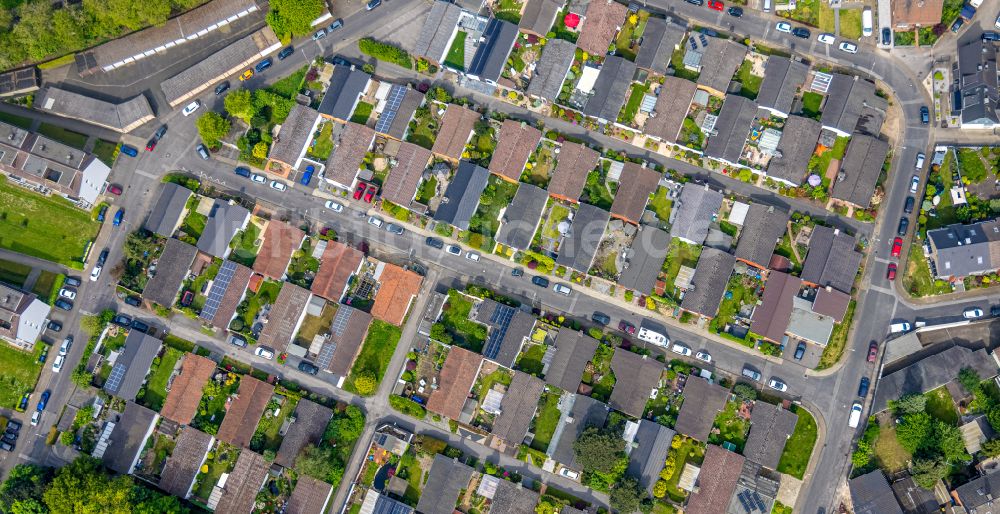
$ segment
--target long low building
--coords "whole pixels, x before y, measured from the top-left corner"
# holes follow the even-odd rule
[[[153,111],[146,97],[141,94],[122,103],[112,103],[51,86],[47,86],[35,99],[34,105],[38,108],[56,115],[81,121],[122,133],[127,133],[155,118]]]

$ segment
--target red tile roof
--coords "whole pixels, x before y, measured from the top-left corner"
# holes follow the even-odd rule
[[[291,259],[293,252],[301,246],[305,233],[301,230],[282,221],[272,220],[268,224],[264,234],[262,243],[253,267],[254,271],[275,280],[282,280]]]
[[[895,0],[891,1],[892,9],[891,21],[898,27],[915,26],[919,25],[926,27],[934,26],[942,21],[943,5],[943,0]]]
[[[625,166],[621,174],[618,190],[611,208],[612,215],[633,223],[638,223],[651,193],[655,192],[661,174],[650,168],[644,168],[637,164],[629,162]]]
[[[274,392],[274,386],[247,375],[243,375],[240,380],[238,394],[231,401],[222,423],[218,431],[217,439],[239,447],[244,447],[249,444],[267,404]]]
[[[697,489],[690,497],[685,514],[725,514],[738,481],[745,460],[743,456],[714,445],[708,445],[697,483]]]
[[[392,264],[382,263],[376,277],[379,282],[379,287],[371,313],[373,317],[398,326],[402,324],[412,301],[419,292],[422,282],[422,276]]]
[[[180,373],[174,379],[161,411],[162,416],[183,425],[189,424],[197,413],[197,409],[202,395],[202,390],[216,369],[216,363],[208,358],[191,353],[187,353],[184,357]]]
[[[311,287],[311,291],[315,294],[333,302],[339,302],[351,275],[357,271],[364,257],[363,253],[356,249],[336,241],[329,241],[322,255],[321,263]]]
[[[458,420],[470,390],[475,382],[482,359],[481,355],[472,352],[458,347],[452,347],[449,352],[439,375],[439,388],[433,391],[427,403],[427,409],[448,418]]]
[[[583,191],[588,173],[596,167],[600,156],[599,152],[583,145],[569,142],[564,142],[561,147],[556,166],[548,186],[549,194],[575,202],[579,199]]]
[[[433,153],[456,161],[460,159],[474,129],[476,121],[480,119],[480,114],[467,108],[453,104],[449,104],[441,121],[441,127],[432,148]]]
[[[431,151],[411,143],[402,142],[396,156],[397,163],[389,173],[381,191],[381,195],[383,199],[404,207],[408,207],[415,194],[420,180],[431,158]]]
[[[508,119],[504,121],[498,136],[498,142],[490,163],[489,171],[506,178],[514,182],[518,182],[528,160],[538,145],[542,135],[541,131],[525,122]]]
[[[607,53],[611,42],[619,27],[624,23],[627,10],[626,5],[610,0],[592,0],[589,4],[577,43],[578,47],[595,56],[602,56]]]

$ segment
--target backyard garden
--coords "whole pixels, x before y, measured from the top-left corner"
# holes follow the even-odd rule
[[[615,349],[608,345],[602,343],[598,345],[595,354],[587,365],[582,378],[583,383],[589,391],[589,396],[595,399],[606,403],[609,399],[615,384],[617,380],[614,373],[611,369],[611,362]]]
[[[99,224],[93,220],[88,212],[75,207],[66,200],[56,196],[46,197],[14,185],[3,179],[0,183],[0,247],[5,249],[62,264],[72,269],[82,270],[84,255],[89,245],[97,235]]]
[[[487,334],[486,326],[474,321],[469,318],[473,303],[471,297],[453,289],[448,291],[448,298],[443,308],[440,321],[433,325],[431,331],[431,337],[436,340],[449,345],[453,344],[471,351],[480,352],[486,340]]]
[[[344,386],[346,390],[364,396],[368,396],[374,393],[384,376],[389,363],[401,336],[401,328],[378,319],[372,321],[360,352],[356,359]]]

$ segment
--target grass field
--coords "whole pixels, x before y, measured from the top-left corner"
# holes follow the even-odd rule
[[[952,400],[950,395],[943,385],[940,387],[928,392],[924,395],[927,399],[925,409],[928,414],[935,418],[951,425],[957,425],[959,420],[959,415]]]
[[[36,294],[42,301],[52,304],[56,297],[65,280],[65,275],[55,273],[48,271],[41,271],[32,288],[32,292]]]
[[[371,116],[373,110],[375,106],[369,103],[359,101],[350,121],[354,123],[362,124],[366,124]]]
[[[114,165],[116,154],[118,147],[117,143],[107,141],[102,139],[98,139],[95,144],[93,150],[94,155],[100,160],[110,167]]]
[[[23,394],[33,391],[42,366],[38,362],[38,357],[44,345],[36,344],[35,351],[31,353],[16,349],[8,344],[4,343],[0,345],[0,408],[15,408]]]
[[[86,144],[88,137],[87,135],[76,132],[54,125],[43,123],[37,128],[39,133],[51,139],[82,150]]]
[[[22,287],[32,270],[30,266],[25,265],[11,261],[0,260],[0,281],[18,287]]]
[[[816,369],[824,369],[830,367],[840,359],[846,347],[847,337],[853,318],[854,313],[856,306],[856,301],[851,300],[842,322],[835,325],[828,343],[824,350],[819,363]]]
[[[820,107],[822,104],[823,96],[817,93],[809,91],[802,94],[802,106],[803,114],[807,117],[818,119],[821,113]]]
[[[375,373],[376,383],[380,383],[399,340],[401,336],[400,328],[380,320],[373,320],[361,350],[352,368],[345,387],[348,391],[357,392],[354,385],[354,379],[362,373],[368,372]]]
[[[763,78],[752,74],[752,62],[746,59],[740,66],[737,72],[737,78],[741,84],[740,95],[752,99],[756,99],[759,93]]]
[[[285,98],[294,99],[300,90],[303,83],[309,66],[307,65],[276,82],[267,89]]]
[[[73,267],[75,263],[78,269],[88,242],[96,236],[99,225],[90,219],[89,213],[76,208],[61,198],[48,198],[14,186],[4,181],[0,183],[0,247]]]
[[[739,403],[730,401],[726,405],[725,409],[716,416],[715,423],[715,427],[719,429],[719,433],[710,435],[709,442],[715,444],[721,444],[724,442],[729,442],[735,445],[740,453],[746,443],[746,439],[749,428],[749,421],[739,417],[738,413]]]
[[[33,121],[29,118],[3,112],[0,112],[0,121],[10,124],[23,129],[29,129]]]
[[[860,39],[862,35],[862,9],[840,9],[840,37],[856,40]]]
[[[541,400],[533,431],[535,435],[531,443],[532,448],[542,451],[546,451],[559,421],[561,413],[558,409],[558,403],[560,398],[560,394],[549,393],[545,393]]]
[[[788,474],[800,479],[803,477],[817,439],[817,425],[812,415],[806,410],[800,407],[795,409],[798,416],[798,420],[793,433],[786,443],[778,465],[779,472]]]
[[[643,99],[645,95],[649,90],[649,86],[645,84],[634,83],[631,87],[630,93],[627,101],[619,117],[619,121],[626,124],[631,124],[639,110]]]
[[[875,442],[875,455],[879,466],[892,474],[907,468],[912,456],[909,452],[900,445],[896,437],[895,427],[888,423],[886,426],[881,426],[879,432],[878,437]]]
[[[155,366],[149,377],[142,400],[143,404],[152,410],[159,411],[162,407],[166,397],[167,393],[166,389],[168,381],[174,367],[183,354],[182,352],[173,348],[167,347],[159,361]]]
[[[910,248],[908,254],[906,266],[902,278],[902,285],[911,296],[920,297],[932,295],[943,294],[951,292],[951,286],[945,280],[936,280],[931,275],[929,267],[921,249],[916,246]]]
[[[444,63],[447,66],[460,71],[464,71],[464,45],[467,35],[467,33],[463,31],[458,31],[452,44],[445,58]]]

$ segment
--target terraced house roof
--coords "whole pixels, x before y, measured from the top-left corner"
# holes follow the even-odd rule
[[[556,351],[544,375],[546,383],[572,393],[576,393],[582,380],[582,376],[587,364],[592,358],[598,346],[598,341],[582,332],[568,329],[559,330],[555,343]]]
[[[610,0],[591,0],[586,9],[586,16],[577,42],[577,46],[592,55],[602,55],[606,54],[610,45],[620,26],[624,23],[627,10],[626,5]]]
[[[856,238],[838,230],[817,224],[813,229],[809,244],[809,250],[802,268],[801,276],[803,280],[821,287],[832,287],[844,293],[850,294],[863,257],[855,248],[857,244]]]
[[[833,186],[831,197],[849,202],[867,209],[870,204],[875,188],[889,149],[888,143],[869,135],[855,134],[850,141]]]
[[[561,146],[559,155],[547,189],[550,195],[556,196],[576,203],[583,192],[588,173],[598,165],[600,153],[580,143],[564,142]]]
[[[182,425],[189,424],[196,415],[204,387],[215,371],[217,365],[212,360],[193,353],[186,353],[183,358],[180,373],[174,378],[160,413],[165,417]]]
[[[266,277],[278,280],[283,279],[294,251],[301,247],[305,234],[302,230],[279,220],[273,220],[268,223],[263,236],[263,240],[253,267],[254,271]]]
[[[650,195],[656,190],[661,174],[651,168],[647,168],[631,162],[627,162],[621,176],[617,192],[611,208],[611,214],[617,217],[636,224],[639,222]]]
[[[572,43],[561,39],[549,39],[545,46],[538,64],[533,73],[527,89],[527,94],[551,101],[555,101],[561,91],[565,78],[574,58],[576,46]]]
[[[758,111],[758,106],[754,101],[731,93],[726,98],[715,126],[715,134],[710,136],[705,147],[705,155],[711,157],[723,160],[732,164],[739,164],[747,137],[752,127]]]
[[[734,75],[743,61],[747,53],[747,47],[734,41],[708,36],[704,36],[709,43],[707,49],[704,53],[700,65],[701,69],[698,80],[698,84],[712,89],[720,93],[725,93]]]
[[[155,274],[147,283],[142,294],[143,299],[168,308],[172,307],[183,282],[188,274],[197,252],[197,248],[180,240],[171,238],[167,240],[165,247],[158,260]]]
[[[475,381],[482,359],[480,355],[458,347],[451,347],[439,375],[439,385],[437,389],[433,390],[427,404],[427,409],[450,419],[458,419],[470,391]]]
[[[480,114],[465,107],[454,104],[449,104],[441,120],[441,127],[432,147],[432,153],[457,161],[461,158],[463,151],[473,132],[475,126],[475,122],[481,118]]]
[[[285,507],[285,514],[323,514],[332,496],[333,490],[331,485],[304,474],[299,474],[295,487],[292,492]]]
[[[641,417],[652,390],[657,387],[664,368],[662,363],[647,356],[643,356],[618,347],[614,352],[611,363],[611,367],[617,379],[608,403],[613,408],[634,417]]]
[[[655,116],[648,118],[644,129],[647,134],[655,136],[668,142],[675,142],[683,144],[688,142],[678,140],[682,125],[689,109],[697,87],[695,82],[672,76],[665,76],[658,95],[654,110]]]
[[[199,315],[200,319],[207,321],[216,328],[225,329],[233,318],[237,308],[243,297],[253,273],[251,269],[235,262],[226,260],[221,267],[220,271],[209,290],[209,297]],[[231,275],[226,281],[225,276],[229,274],[231,269]]]
[[[646,26],[642,36],[643,41],[635,60],[637,67],[649,70],[659,74],[664,75],[667,71],[671,56],[683,40],[686,33],[686,26],[671,18],[666,19],[650,16],[647,20]]]
[[[325,93],[318,109],[321,114],[340,121],[345,121],[349,120],[356,107],[361,96],[367,89],[370,83],[371,75],[352,67],[340,65],[335,65],[330,80],[330,85]]]
[[[158,486],[169,494],[181,498],[187,498],[196,477],[214,440],[214,437],[191,427],[183,427],[175,441],[176,443],[173,450],[167,459]]]
[[[496,237],[498,243],[520,250],[526,249],[530,245],[548,198],[548,193],[543,189],[531,184],[521,183],[510,205],[504,213],[501,226]]]
[[[527,161],[536,148],[542,136],[541,131],[525,122],[508,119],[504,121],[499,132],[497,146],[490,162],[489,171],[513,182],[518,182]]]
[[[606,57],[592,91],[592,96],[588,99],[583,111],[586,115],[595,117],[608,122],[615,122],[625,102],[636,68],[635,64],[617,55]]]
[[[754,311],[752,316],[751,331],[775,342],[780,342],[788,326],[793,306],[793,299],[798,293],[802,281],[797,277],[773,270],[769,272],[764,291],[762,302]]]
[[[258,339],[258,343],[265,346],[269,346],[280,352],[284,351],[290,343],[305,315],[305,309],[311,298],[311,293],[307,290],[289,282],[285,282],[273,304],[264,327]]]
[[[137,330],[132,330],[126,338],[124,348],[116,360],[109,376],[103,387],[106,392],[127,401],[133,401],[146,379],[153,361],[158,354],[162,344],[160,340]]]
[[[744,457],[715,445],[708,445],[697,481],[697,487],[690,497],[684,513],[689,514],[724,514],[735,490],[740,476],[744,461]]]
[[[164,237],[171,237],[181,223],[181,217],[192,194],[192,191],[177,184],[168,182],[163,184],[156,202],[144,224],[144,229]]]
[[[435,1],[432,5],[413,49],[413,53],[419,56],[423,56],[437,63],[441,63],[452,41],[462,10],[458,5],[445,1]]]
[[[442,221],[455,226],[463,230],[468,230],[471,218],[478,207],[481,194],[485,190],[489,177],[489,171],[482,167],[469,161],[462,160],[446,189],[442,201],[434,215],[435,220]]]
[[[482,39],[471,61],[467,74],[486,81],[495,82],[499,79],[518,34],[517,25],[491,17],[482,35]]]
[[[541,379],[520,371],[515,371],[514,376],[500,405],[501,411],[493,426],[492,434],[513,446],[517,446],[524,440],[533,418],[545,384]]]
[[[339,304],[330,331],[329,340],[324,343],[316,362],[321,367],[332,373],[341,377],[346,377],[351,369],[362,347],[372,321],[372,316],[368,313],[343,304]]]
[[[124,475],[131,474],[135,468],[147,439],[152,433],[159,415],[155,412],[128,399],[124,411],[118,419],[111,434],[110,440],[102,458],[106,466],[117,473]]]
[[[760,268],[766,269],[778,241],[786,231],[786,226],[790,216],[788,212],[773,206],[769,206],[761,204],[751,204],[748,211],[747,220],[740,234],[735,254],[737,258]]]
[[[34,106],[62,117],[80,120],[121,133],[127,133],[131,131],[154,118],[154,114],[148,101],[144,95],[139,95],[120,103],[112,103],[66,90],[53,86],[48,86],[36,97]]]
[[[541,37],[548,33],[564,3],[557,0],[529,0],[524,8],[518,27],[524,32],[534,34]]]
[[[787,116],[791,111],[794,100],[800,88],[804,83],[808,74],[809,66],[799,61],[795,61],[783,56],[769,56],[765,64],[765,74],[756,101],[759,106],[769,110],[778,115]]]
[[[321,258],[321,262],[311,287],[312,293],[334,302],[339,302],[345,291],[350,278],[360,267],[364,256],[361,251],[337,241],[328,241]]]
[[[389,173],[388,178],[382,188],[381,195],[383,199],[404,207],[408,207],[415,196],[418,185],[432,155],[431,151],[411,143],[402,142],[396,156],[396,164]]]
[[[244,374],[241,378],[237,394],[230,404],[217,434],[218,439],[238,447],[245,447],[249,444],[267,404],[274,392],[274,386]],[[250,451],[244,451],[240,454],[251,453]]]
[[[239,455],[233,470],[229,474],[221,497],[215,510],[216,514],[246,514],[252,511],[256,500],[257,494],[264,483],[270,464],[263,456],[248,450],[242,450]]]
[[[274,141],[268,157],[272,160],[280,162],[290,166],[296,166],[299,160],[304,154],[311,139],[313,130],[319,117],[319,112],[307,106],[295,104],[285,121],[281,125],[278,136]]]
[[[301,399],[297,404],[294,411],[294,421],[285,433],[282,439],[281,444],[275,458],[276,463],[287,468],[292,468],[299,453],[306,445],[319,443],[333,414],[332,409],[306,399]]]
[[[374,303],[371,310],[371,315],[375,318],[398,326],[402,324],[412,302],[420,290],[422,283],[422,277],[416,273],[392,264],[380,262],[377,266],[374,275],[379,284]]]
[[[581,203],[575,213],[568,233],[563,240],[556,260],[557,264],[564,265],[573,269],[584,272],[589,271],[601,239],[610,219],[610,213],[598,207]]]
[[[820,122],[807,118],[793,115],[787,117],[777,148],[777,153],[771,158],[766,171],[767,176],[785,181],[791,184],[800,185],[808,170],[808,164],[815,151],[822,128]]]
[[[691,282],[694,287],[686,292],[680,305],[684,309],[708,317],[714,317],[718,310],[730,276],[735,266],[736,258],[730,254],[710,247],[704,247],[700,256]]]
[[[348,122],[336,138],[335,146],[326,163],[326,168],[324,172],[325,178],[345,188],[352,186],[362,163],[375,137],[374,130],[363,125]]]

